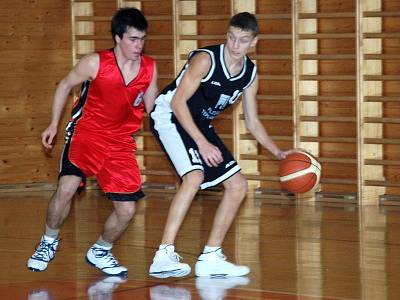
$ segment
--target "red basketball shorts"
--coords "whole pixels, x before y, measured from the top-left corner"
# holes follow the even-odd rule
[[[117,142],[112,139],[99,136],[92,136],[75,134],[67,142],[64,151],[61,163],[61,169],[60,176],[67,175],[75,175],[81,177],[85,181],[85,177],[96,176],[98,183],[105,193],[126,194],[131,194],[140,191],[141,187],[141,179],[139,167],[134,152],[136,148],[134,141],[130,143]]]

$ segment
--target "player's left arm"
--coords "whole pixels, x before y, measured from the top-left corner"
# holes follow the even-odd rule
[[[156,62],[154,62],[154,66],[153,77],[151,82],[144,95],[143,100],[144,98],[145,109],[147,113],[150,113],[154,107],[155,99],[156,98],[158,93],[157,78],[157,71]]]
[[[262,146],[272,153],[276,158],[280,160],[285,158],[289,154],[296,150],[291,150],[283,151],[278,147],[268,134],[263,125],[259,119],[256,99],[258,88],[258,76],[257,74],[252,84],[248,88],[244,90],[243,95],[243,108],[245,119],[245,123],[247,128],[250,132]]]

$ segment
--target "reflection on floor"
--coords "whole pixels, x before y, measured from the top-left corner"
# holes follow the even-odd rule
[[[128,278],[105,277],[84,261],[84,254],[101,231],[103,222],[111,210],[111,204],[97,191],[90,191],[75,199],[70,215],[61,233],[60,249],[46,272],[36,273],[27,270],[26,263],[41,235],[50,192],[0,193],[0,260],[2,267],[0,271],[0,299],[97,299],[203,299],[207,300],[226,299],[400,299],[400,223],[400,211],[372,206],[358,207],[354,205],[329,207],[320,205],[309,199],[298,199],[293,205],[265,204],[249,196],[243,206],[223,245],[224,251],[230,260],[250,266],[252,270],[248,277],[228,278],[197,278],[192,274],[184,278],[160,279],[149,277],[147,272],[162,233],[171,195],[149,194],[144,201],[139,202],[136,216],[121,240],[115,246],[113,252],[122,264],[129,268]],[[194,201],[178,237],[176,248],[185,261],[193,266],[207,236],[218,199],[202,195]]]

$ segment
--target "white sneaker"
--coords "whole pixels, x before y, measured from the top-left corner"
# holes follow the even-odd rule
[[[250,280],[246,277],[196,277],[196,287],[201,298],[207,300],[221,300],[225,299],[226,294],[228,290],[234,288],[239,285],[245,285],[249,284]]]
[[[157,251],[154,257],[153,262],[150,267],[149,275],[157,278],[180,277],[186,276],[190,273],[191,269],[189,265],[181,262],[180,261],[181,258],[177,252],[176,254],[174,245],[169,245],[164,248]]]
[[[108,275],[117,276],[126,276],[128,272],[128,268],[121,266],[117,260],[111,252],[111,247],[105,247],[94,244],[87,252],[86,257],[87,262],[94,266],[98,268],[103,272]]]
[[[59,239],[51,238],[43,235],[40,242],[32,256],[28,259],[27,266],[30,270],[38,272],[45,271],[50,261],[55,257],[55,253],[57,249],[59,243]]]
[[[88,288],[87,293],[89,297],[90,300],[111,299],[112,299],[112,294],[117,287],[122,283],[128,281],[124,278],[117,276],[110,276],[105,278],[104,278],[94,283]]]
[[[231,263],[226,260],[226,256],[222,253],[222,249],[220,247],[215,251],[207,253],[203,253],[199,256],[195,266],[195,270],[196,276],[220,276],[225,277],[243,276],[248,274],[251,270],[246,266],[242,266]]]
[[[159,285],[151,288],[150,289],[150,299],[153,300],[190,300],[191,298],[191,294],[187,289],[180,287],[172,287],[165,285]]]
[[[47,291],[43,290],[38,290],[36,291],[31,291],[28,295],[28,300],[50,300],[51,298],[51,297]]]

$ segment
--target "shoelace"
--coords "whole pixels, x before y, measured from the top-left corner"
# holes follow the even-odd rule
[[[118,261],[117,260],[109,250],[104,249],[100,248],[94,248],[96,247],[92,248],[96,258],[101,258],[105,260],[106,260],[107,264],[108,264],[112,267],[118,267],[120,266]]]
[[[179,254],[175,252],[172,252],[168,253],[167,251],[167,253],[171,260],[178,262],[180,262],[180,261],[182,258]]]
[[[58,242],[58,239],[56,239],[52,242],[47,242],[44,240],[41,241],[32,257],[36,259],[47,261],[49,261],[51,256],[56,250],[57,249],[54,249],[55,244]]]

